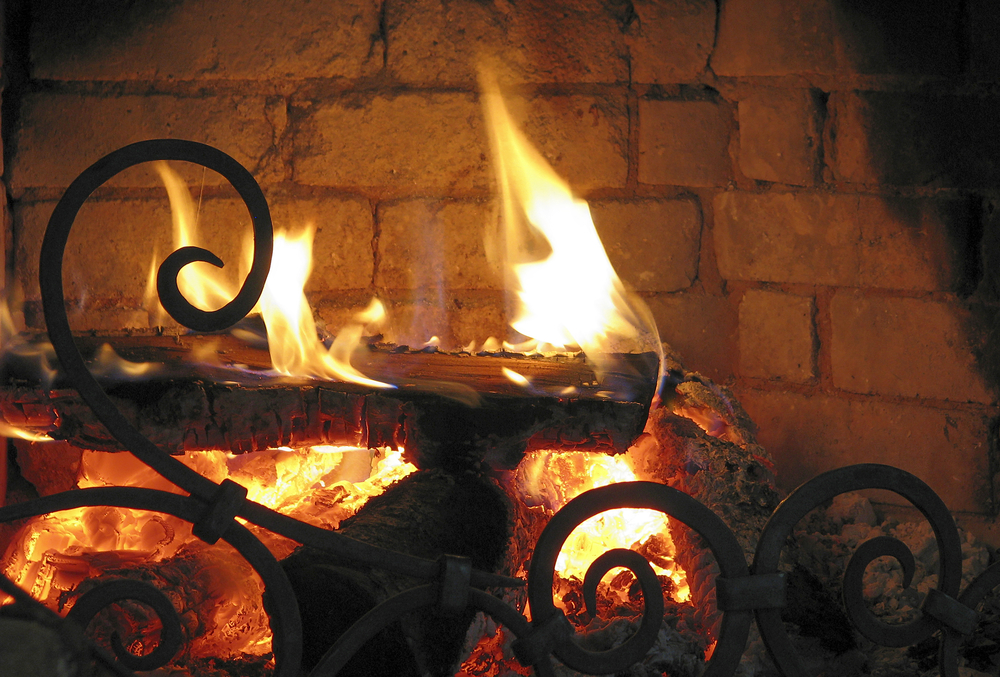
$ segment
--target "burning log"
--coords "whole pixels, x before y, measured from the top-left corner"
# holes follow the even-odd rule
[[[258,372],[216,368],[177,366],[177,359],[191,351],[190,338],[145,337],[116,346],[124,356],[162,365],[154,380],[108,382],[106,391],[136,428],[155,444],[175,454],[190,450],[219,450],[240,453],[283,446],[343,445],[368,447],[405,445],[408,457],[419,467],[470,467],[485,461],[495,467],[514,467],[527,449],[581,449],[614,453],[623,452],[643,428],[654,384],[647,376],[656,356],[648,354],[622,356],[625,364],[648,378],[616,375],[600,380],[583,359],[375,351],[367,353],[365,370],[377,378],[400,384],[398,388],[380,390],[356,384],[265,378]],[[73,389],[29,387],[10,387],[0,392],[0,415],[6,424],[28,433],[65,440],[81,448],[111,451],[123,450]],[[252,367],[269,365],[267,354],[230,338],[214,337],[223,347],[218,349],[228,360]],[[506,368],[525,380],[520,384],[503,375]],[[630,392],[627,400],[611,399],[611,393]]]
[[[495,571],[502,562],[510,540],[509,507],[505,494],[489,479],[473,473],[450,474],[439,470],[426,470],[411,474],[368,502],[356,515],[344,521],[339,532],[361,541],[430,559],[446,554],[468,557],[476,569]],[[304,626],[303,665],[310,670],[339,636],[367,611],[395,594],[420,584],[420,581],[342,561],[305,546],[282,561],[299,601]],[[453,617],[430,610],[421,610],[403,618],[401,622],[388,628],[354,656],[341,675],[453,675],[473,613],[467,611]]]
[[[652,411],[648,429],[652,436],[636,444],[634,456],[638,469],[655,479],[692,495],[719,515],[736,536],[748,560],[752,560],[757,538],[778,503],[770,457],[756,441],[754,424],[730,391],[713,383],[696,373],[686,373],[666,405]],[[699,625],[703,631],[711,631],[717,621],[715,584],[718,568],[698,535],[687,529],[678,529],[672,534],[677,550],[679,563],[687,573],[692,597],[699,611]]]

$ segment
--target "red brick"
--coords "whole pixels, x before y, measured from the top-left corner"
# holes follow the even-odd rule
[[[678,291],[690,287],[697,277],[701,237],[701,212],[698,204],[692,200],[641,200],[637,201],[607,201],[591,203],[591,212],[599,234],[612,264],[622,279],[637,291],[664,292]]]
[[[740,168],[746,176],[756,179],[802,186],[810,186],[816,183],[822,132],[816,99],[810,90],[762,89],[739,102]]]
[[[827,73],[836,72],[842,69],[835,47],[838,34],[829,0],[762,0],[732,0],[722,5],[719,16],[718,34],[711,64],[716,74],[724,76],[777,75],[808,72]]]
[[[967,335],[968,313],[958,305],[912,298],[866,297],[856,292],[838,291],[831,304],[832,336],[831,351],[834,386],[858,393],[988,403],[994,400],[977,368]]]
[[[823,472],[856,463],[883,463],[906,470],[930,485],[953,511],[983,512],[989,509],[988,437],[989,416],[987,412],[943,409],[914,405],[889,403],[876,400],[847,400],[815,394],[809,395],[739,388],[737,396],[758,427],[758,440],[770,453],[776,464],[778,484],[788,491]],[[904,499],[885,491],[885,497],[895,503],[905,503]]]
[[[648,84],[669,84],[695,81],[705,69],[715,38],[716,4],[708,0],[675,0],[664,2],[653,0],[636,0],[632,4],[638,19],[629,27],[626,38],[631,58],[631,78],[633,82]]]
[[[672,101],[640,100],[639,105],[639,160],[638,175],[640,183],[691,186],[723,186],[730,180],[732,173],[728,149],[732,118],[730,109],[723,104],[706,101]]]
[[[672,347],[682,359],[686,368],[698,371],[721,382],[731,379],[736,370],[735,357],[737,353],[737,312],[727,298],[693,293],[660,294],[646,298],[659,330],[661,339]]]
[[[748,290],[744,295],[739,307],[740,374],[745,376],[801,383],[807,383],[816,379],[816,335],[814,323],[815,305],[812,298],[759,290]]]
[[[1000,183],[1000,140],[994,132],[995,113],[1000,102],[995,96],[924,96],[906,93],[870,92],[837,92],[831,95],[829,103],[835,138],[829,163],[836,179],[852,183],[931,187],[988,188]]]
[[[135,141],[158,138],[176,138],[203,142],[216,147],[254,171],[259,182],[275,179],[280,168],[264,160],[280,131],[274,128],[268,117],[272,105],[263,97],[210,96],[189,98],[163,95],[141,96],[101,97],[73,94],[41,93],[27,96],[22,109],[22,129],[18,141],[18,154],[11,167],[11,187],[17,195],[30,186],[64,187],[91,164],[108,153]],[[156,173],[146,165],[127,170],[110,181],[108,185],[131,186],[161,186]],[[204,176],[200,167],[178,166],[178,171],[194,185],[198,185]],[[225,183],[222,177],[210,172],[203,179],[209,184]]]
[[[609,4],[595,0],[528,0],[511,3],[450,2],[446,0],[418,0],[388,4],[386,8],[388,32],[388,66],[393,75],[404,82],[420,84],[470,84],[476,82],[479,61],[485,59],[501,82],[626,82],[629,74],[624,37]]]
[[[408,94],[393,96],[375,96],[363,101],[347,100],[324,103],[301,110],[305,117],[295,135],[293,176],[297,182],[314,185],[352,186],[427,187],[458,189],[485,187],[488,183],[488,147],[480,108],[471,95],[454,93],[434,94]]]
[[[470,343],[475,342],[475,349],[481,348],[484,342],[491,337],[507,339],[514,334],[508,323],[509,319],[505,311],[504,297],[502,293],[489,294],[485,295],[460,291],[449,292],[446,305],[449,315],[449,324],[452,334],[455,348],[468,347]]]
[[[416,200],[387,205],[379,210],[378,267],[374,283],[378,289],[409,289],[432,293],[435,289],[442,295],[453,290],[472,289],[503,289],[503,273],[490,266],[484,246],[484,231],[489,227],[495,228],[499,218],[498,205],[482,202]]]
[[[724,278],[733,279],[842,285],[849,285],[857,280],[859,267],[857,247],[860,229],[857,217],[858,202],[856,196],[841,196],[824,193],[770,193],[761,195],[737,192],[724,192],[715,198],[715,241],[719,269]]]
[[[134,3],[113,21],[87,3],[55,3],[49,0],[33,7],[32,56],[34,77],[53,80],[177,80],[315,78],[322,77],[357,78],[376,73],[382,66],[382,46],[379,40],[379,3],[372,0],[350,0],[327,3],[292,0],[277,2],[256,2],[252,0],[225,0],[210,2],[182,0],[169,6]]]
[[[946,200],[861,197],[857,215],[861,225],[859,286],[934,291],[961,291],[971,287],[975,272],[969,256],[970,229],[975,220],[972,203],[961,200]]]
[[[724,76],[869,73],[876,74],[954,74],[960,69],[961,44],[957,43],[963,18],[959,3],[934,0],[847,5],[835,0],[729,0],[721,5],[717,43],[711,62],[714,73]]]
[[[755,194],[725,191],[715,197],[715,241],[720,273],[727,279],[922,290],[950,290],[965,287],[970,272],[964,258],[969,225],[968,204],[963,201],[897,198],[808,192]]]

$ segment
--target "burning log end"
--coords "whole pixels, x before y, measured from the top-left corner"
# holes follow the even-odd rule
[[[337,384],[252,387],[180,379],[165,382],[119,385],[107,390],[118,408],[152,443],[175,454],[197,449],[244,453],[283,446],[298,447],[329,445],[405,448],[410,460],[420,468],[440,467],[454,471],[478,468],[483,462],[494,468],[514,468],[527,450],[540,449],[574,449],[620,454],[642,431],[649,403],[605,400],[485,395],[477,408],[427,393],[363,393],[337,390]],[[0,415],[4,421],[24,431],[66,441],[80,448],[102,451],[122,451],[120,443],[112,437],[74,390],[9,389],[0,391]]]
[[[439,470],[424,470],[410,475],[369,501],[357,514],[341,523],[341,533],[370,544],[435,560],[445,553],[469,558],[474,568],[494,572],[504,559],[510,538],[509,507],[505,494],[486,477],[470,473],[449,473]],[[397,593],[419,585],[422,581],[352,564],[305,545],[282,562],[299,602],[304,628],[303,665],[310,670],[342,633],[367,611]],[[422,609],[395,622],[353,657],[341,675],[453,675],[473,612],[463,611],[455,616],[446,610]]]

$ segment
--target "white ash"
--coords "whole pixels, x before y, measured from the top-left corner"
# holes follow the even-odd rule
[[[928,591],[937,585],[939,556],[933,531],[929,522],[901,522],[894,518],[879,521],[869,500],[855,492],[836,496],[828,508],[817,510],[803,521],[793,535],[797,546],[789,551],[789,563],[802,565],[829,583],[839,595],[843,573],[852,554],[860,544],[878,536],[890,536],[902,541],[914,555],[915,563],[914,575],[909,588],[902,588],[903,574],[901,565],[890,557],[879,558],[869,565],[864,574],[864,595],[872,604],[872,612],[886,623],[905,623],[915,618]],[[988,566],[989,554],[987,548],[977,543],[972,535],[960,529],[962,548],[962,590]]]
[[[917,617],[921,605],[929,590],[937,585],[939,557],[933,530],[927,521],[903,522],[891,517],[882,521],[868,499],[858,493],[847,493],[834,498],[829,506],[816,509],[800,522],[793,534],[792,542],[782,553],[782,570],[789,570],[799,565],[817,576],[825,588],[840,599],[844,571],[852,555],[860,544],[879,536],[889,536],[900,540],[912,551],[915,561],[914,574],[910,587],[902,588],[903,574],[901,565],[892,558],[882,557],[871,563],[865,571],[863,582],[864,595],[874,615],[887,624],[905,623]],[[922,667],[906,648],[896,649],[877,646],[855,633],[858,649],[838,654],[823,648],[817,638],[804,637],[796,633],[794,626],[786,626],[792,630],[792,640],[806,673],[843,676],[870,675],[877,677],[920,677],[940,674],[935,660],[932,667]],[[962,547],[962,590],[989,565],[989,550],[964,530],[959,529]],[[742,677],[776,677],[778,673],[760,643],[748,647],[741,668]],[[976,677],[976,672],[963,667],[962,677]]]

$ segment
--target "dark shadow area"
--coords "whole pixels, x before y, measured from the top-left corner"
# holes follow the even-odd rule
[[[2,37],[3,59],[2,74],[2,104],[0,104],[0,118],[4,122],[0,127],[2,132],[4,172],[6,176],[16,152],[16,138],[15,131],[19,126],[21,101],[30,81],[30,16],[28,0],[7,0],[2,5],[4,33]]]
[[[997,129],[1000,104],[995,85],[1000,81],[1000,59],[996,58],[995,39],[1000,33],[1000,4],[983,0],[887,0],[875,3],[864,0],[840,0],[834,15],[849,65],[857,73],[902,77],[886,91],[858,90],[839,94],[832,114],[835,156],[829,160],[835,179],[857,184],[880,185],[892,189],[917,189],[944,207],[935,206],[935,220],[949,251],[931,253],[945,274],[940,289],[956,293],[971,312],[966,332],[978,358],[978,367],[990,387],[1000,387],[1000,222],[997,203],[987,198],[1000,186],[1000,134]],[[928,225],[913,199],[887,200],[899,222],[912,229],[912,238],[921,240]]]
[[[168,15],[181,7],[183,0],[30,0],[33,48],[36,53],[44,53],[49,61],[72,60],[75,56],[84,55],[96,47],[117,42],[144,28],[164,20]]]
[[[835,20],[839,26],[844,49],[856,72],[868,74],[960,75],[966,65],[965,0],[840,0],[834,11]]]

